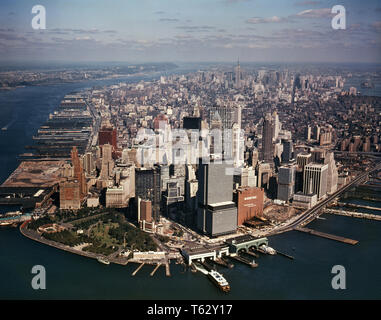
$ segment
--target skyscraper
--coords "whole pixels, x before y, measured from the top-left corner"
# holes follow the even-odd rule
[[[114,128],[110,125],[104,125],[99,131],[98,137],[99,141],[99,146],[101,146],[105,144],[110,144],[113,148],[114,152],[117,148],[117,133],[115,128]]]
[[[273,161],[273,147],[272,143],[273,133],[273,123],[272,118],[270,113],[267,113],[265,117],[263,122],[262,141],[262,159],[263,161],[272,163]]]
[[[240,67],[239,58],[237,64],[237,65],[235,69],[235,86],[238,90],[241,86],[241,71]]]
[[[274,111],[272,115],[272,119],[273,123],[272,130],[273,130],[272,135],[273,141],[276,141],[279,135],[279,134],[281,127],[281,122],[279,121],[279,117],[276,111]]]
[[[146,167],[139,168],[135,168],[135,195],[136,199],[151,200],[152,204],[153,219],[158,222],[160,218],[160,206],[161,196],[160,173],[160,168],[156,166],[152,168],[144,168]]]
[[[95,169],[95,160],[93,156],[92,152],[88,152],[83,156],[82,161],[83,159],[83,166],[86,173],[86,174],[90,175],[94,173]]]
[[[87,187],[85,175],[83,169],[82,163],[78,155],[78,149],[74,146],[71,152],[71,164],[72,162],[71,170],[67,170],[70,168],[65,168],[64,172],[64,179],[59,183],[60,191],[60,209],[67,209],[76,210],[80,209],[81,203],[87,193]]]
[[[309,163],[312,161],[312,154],[310,153],[301,153],[297,155],[297,163],[300,168],[304,170],[304,167]]]
[[[282,200],[287,202],[293,197],[294,193],[295,185],[295,181],[296,167],[295,165],[292,165],[288,166],[283,166],[279,168],[278,177],[278,184],[277,199]]]
[[[220,120],[222,125],[222,129],[232,129],[233,124],[235,119],[234,108],[230,106],[226,105],[217,105],[211,108],[211,118],[218,119]]]
[[[332,152],[327,152],[324,161],[325,164],[328,164],[327,187],[327,193],[331,194],[335,192],[337,190],[338,178],[338,172],[334,158],[334,153]]]
[[[306,195],[311,194],[317,194],[318,200],[325,196],[327,192],[328,164],[322,164],[310,163],[305,166],[304,171],[303,193]]]
[[[199,180],[197,195],[198,202],[197,223],[198,229],[211,236],[216,236],[235,232],[237,227],[237,209],[235,203],[232,201],[233,197],[233,176],[225,173],[228,166],[226,163],[219,164],[212,162],[208,164],[202,163],[200,161],[198,172],[198,182]]]
[[[287,139],[282,139],[283,150],[282,154],[281,159],[283,163],[289,163],[292,158],[292,147],[293,149],[292,141]]]
[[[87,193],[87,186],[82,164],[78,155],[78,151],[76,147],[74,145],[71,152],[71,159],[74,171],[74,178],[78,181],[80,188],[80,192],[81,200]]]

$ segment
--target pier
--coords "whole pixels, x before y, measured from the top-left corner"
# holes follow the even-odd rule
[[[151,278],[152,277],[160,266],[161,266],[161,264],[157,264],[153,271],[150,273]]]
[[[235,265],[226,261],[221,258],[219,258],[215,260],[211,260],[209,261],[219,266],[221,266],[227,268],[233,268],[234,266]]]
[[[260,256],[254,252],[250,250],[246,252],[243,252],[246,254],[254,257],[257,258]]]
[[[245,264],[248,265],[253,268],[258,267],[258,264],[254,262],[248,260],[238,255],[233,255],[235,256],[229,256],[229,258],[230,258]]]
[[[171,276],[170,271],[169,261],[168,260],[165,264],[165,268],[166,276],[169,277]]]
[[[366,209],[376,211],[381,211],[381,208],[377,207],[370,206],[357,204],[349,203],[343,203],[339,202],[338,205],[344,206],[352,208]]]
[[[276,249],[277,254],[279,254],[280,255],[288,258],[294,260],[294,257],[290,255],[283,253],[277,250]]]
[[[376,215],[372,214],[362,213],[350,211],[341,210],[333,209],[326,209],[325,212],[326,213],[344,216],[346,216],[358,218],[373,220],[381,221],[381,215]]]
[[[303,227],[297,227],[293,229],[295,230],[318,236],[329,239],[345,243],[353,245],[357,244],[358,242],[359,241],[343,237],[330,234],[318,231]]]
[[[141,263],[139,267],[132,273],[132,276],[135,276],[138,271],[145,265],[144,261],[143,263]]]

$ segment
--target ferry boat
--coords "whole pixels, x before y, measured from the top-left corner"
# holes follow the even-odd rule
[[[215,284],[224,292],[229,292],[230,290],[230,286],[226,279],[218,272],[214,270],[213,270],[208,273],[208,278]]]
[[[106,258],[100,257],[97,258],[98,262],[108,265],[110,264],[110,260],[109,262]]]

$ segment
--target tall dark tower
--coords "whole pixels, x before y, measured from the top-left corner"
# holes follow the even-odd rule
[[[201,158],[200,160],[198,171],[198,184],[197,199],[198,203],[197,220],[198,229],[203,233],[207,234],[210,236],[217,236],[236,232],[237,225],[237,209],[235,203],[232,201],[233,197],[233,176],[227,173],[228,165],[225,163],[215,163],[212,161],[209,163],[203,163]]]
[[[272,118],[270,113],[267,113],[264,119],[263,125],[262,140],[262,159],[263,161],[272,163],[274,157],[273,156],[273,146],[272,142],[273,128],[273,123]]]
[[[238,57],[237,67],[236,65],[235,72],[235,85],[238,90],[241,86],[241,71],[240,66],[239,59]]]
[[[160,211],[161,191],[160,172],[160,168],[156,166],[152,168],[144,168],[146,167],[139,168],[135,168],[135,194],[136,198],[140,198],[144,200],[150,200],[152,204],[152,210],[153,218],[155,222],[159,222],[160,218]]]
[[[78,181],[80,190],[80,193],[81,199],[86,195],[87,191],[87,186],[85,177],[83,169],[82,163],[79,157],[77,148],[74,145],[71,152],[71,159],[73,167],[74,173],[74,178]]]
[[[111,126],[102,126],[102,127],[99,131],[98,137],[99,141],[99,146],[101,146],[108,143],[108,144],[112,145],[114,152],[117,148],[117,133],[116,129]]]

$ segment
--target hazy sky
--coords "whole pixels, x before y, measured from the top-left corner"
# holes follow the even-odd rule
[[[239,57],[241,61],[276,62],[381,62],[381,0],[304,1],[288,0],[87,0],[0,0],[0,61],[123,61],[138,62],[161,61],[234,61]],[[347,30],[334,30],[331,26],[332,17],[331,8],[339,4],[346,8]],[[46,9],[46,30],[34,30],[30,24],[34,15],[31,12],[33,6],[39,4],[44,5]]]

